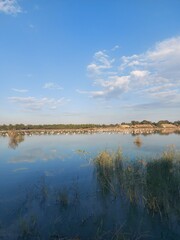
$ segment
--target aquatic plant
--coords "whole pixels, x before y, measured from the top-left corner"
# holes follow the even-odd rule
[[[134,143],[137,147],[141,147],[142,145],[142,141],[140,137],[141,136],[137,136],[134,141]]]
[[[77,155],[78,154],[82,159],[88,160],[89,164],[91,162],[91,158],[88,156],[90,156],[90,152],[85,151],[87,150],[80,149],[78,149],[75,151]]]
[[[19,132],[15,130],[10,130],[12,131],[8,131],[9,141],[9,147],[13,149],[15,149],[19,144],[20,143],[24,141],[24,135],[21,134],[23,133],[19,133]]]
[[[83,155],[88,155],[90,153],[82,149],[77,149],[76,152],[77,154],[81,155],[85,156]]]
[[[141,195],[142,195],[144,184],[144,171],[143,166],[141,162],[133,162],[125,165],[123,171],[122,170],[122,175],[121,182],[119,182],[120,186],[120,188],[128,199],[131,201],[129,202],[138,202]]]
[[[180,155],[177,155],[173,147],[169,147],[166,151],[164,151],[160,157],[146,161],[132,161],[134,162],[125,161],[123,157],[121,151],[115,153],[111,152],[104,151],[98,154],[94,161],[95,166],[95,170],[97,177],[98,183],[103,193],[113,193],[117,194],[118,190],[123,193],[130,202],[138,204],[144,203],[144,207],[146,207],[151,214],[157,213],[161,215],[163,214],[167,216],[173,213],[180,214],[180,192],[179,190],[180,186]]]
[[[179,184],[180,176],[180,164],[179,166],[180,157],[177,162],[175,151],[170,147],[168,150],[164,152],[160,158],[147,163],[146,170],[146,183],[145,202],[149,210],[153,213],[157,212],[162,215],[163,214],[167,215],[167,216],[173,212],[176,213],[180,206],[179,200],[180,200]]]
[[[66,187],[63,187],[65,188],[59,190],[57,194],[56,199],[57,205],[58,203],[61,207],[66,208],[67,208],[67,207],[69,203],[69,197],[68,192]]]
[[[100,184],[101,190],[104,195],[110,191],[114,193],[116,196],[116,193],[113,181],[115,170],[115,163],[117,166],[117,159],[114,155],[107,151],[103,151],[98,154],[98,156],[94,159],[94,163],[96,167],[96,173],[98,181]]]

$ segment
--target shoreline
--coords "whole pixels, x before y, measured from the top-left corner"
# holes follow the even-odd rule
[[[180,128],[179,126],[175,126],[170,128],[154,127],[149,128],[143,127],[131,127],[127,128],[119,127],[96,128],[90,128],[82,129],[84,128],[78,129],[37,129],[19,130],[15,130],[17,134],[24,135],[50,135],[67,135],[82,134],[86,134],[105,133],[116,133],[129,134],[138,135],[140,134],[145,135],[157,133],[162,134],[168,134],[175,133],[180,134]],[[0,132],[0,136],[9,136],[9,132],[12,130],[1,130]]]

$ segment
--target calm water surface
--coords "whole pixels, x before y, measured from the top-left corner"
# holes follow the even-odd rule
[[[133,165],[140,161],[147,162],[159,157],[172,144],[178,154],[180,150],[180,134],[141,136],[142,146],[137,146],[134,142],[135,136],[119,134],[94,134],[92,135],[80,135],[26,136],[24,141],[12,149],[9,145],[9,138],[0,136],[0,239],[96,239],[180,239],[180,211],[179,198],[180,186],[179,169],[175,172],[171,165],[167,172],[171,175],[163,174],[159,175],[159,167],[156,165],[157,175],[156,179],[156,170],[152,172],[150,167],[147,175],[142,169],[142,174],[132,178],[132,169],[123,172],[124,177],[120,185],[113,179],[116,184],[115,188],[110,186],[110,189],[103,190],[102,182],[98,179],[97,169],[92,160],[103,150],[112,152],[121,147],[125,161]],[[160,191],[163,199],[159,198],[157,184],[154,180],[161,181]],[[147,188],[142,187],[141,179],[146,181]]]

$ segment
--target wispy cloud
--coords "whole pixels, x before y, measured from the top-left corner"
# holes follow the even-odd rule
[[[22,10],[17,0],[0,0],[0,12],[2,12],[6,14],[15,15],[22,12]]]
[[[114,59],[110,59],[110,57],[104,52],[106,51],[99,51],[95,53],[93,57],[93,60],[87,67],[88,74],[91,76],[95,76],[100,75],[105,71],[111,68],[112,66],[112,62],[113,64]]]
[[[79,93],[89,94],[92,98],[102,98],[107,100],[114,99],[125,99],[134,104],[136,103],[142,106],[142,102],[146,102],[151,105],[154,102],[158,102],[157,106],[163,106],[167,104],[175,107],[180,106],[180,37],[174,37],[157,43],[149,50],[141,54],[136,54],[129,56],[119,56],[118,59],[111,56],[113,53],[113,49],[107,55],[107,51],[100,51],[94,54],[92,63],[86,67],[90,77],[92,78],[93,82],[94,91],[86,91],[78,90]]]
[[[157,109],[164,109],[164,110],[166,109],[179,108],[179,102],[165,101],[167,102],[163,101],[164,102],[158,101],[155,101],[147,103],[132,104],[125,106],[125,108],[129,108],[130,111],[135,110],[152,110],[153,108],[153,111]]]
[[[120,46],[118,45],[116,45],[110,50],[114,51],[120,48]]]
[[[44,97],[44,98],[26,97],[10,97],[8,98],[10,102],[17,104],[21,106],[23,110],[37,111],[45,109],[54,110],[63,105],[69,102],[70,101],[69,99],[61,98],[60,99],[50,98]]]
[[[12,88],[13,91],[21,93],[25,93],[29,91],[26,89],[20,89]]]
[[[59,85],[53,82],[49,82],[44,84],[43,88],[53,90],[62,90],[63,88]]]

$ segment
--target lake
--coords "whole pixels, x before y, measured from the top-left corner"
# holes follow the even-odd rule
[[[162,135],[158,134],[140,135],[140,143],[136,142],[136,136],[129,134],[114,133],[114,134],[105,133],[103,134],[93,134],[25,136],[17,142],[7,137],[0,137],[0,239],[12,240],[17,239],[40,239],[44,240],[87,239],[180,239],[180,135],[176,134]]]

